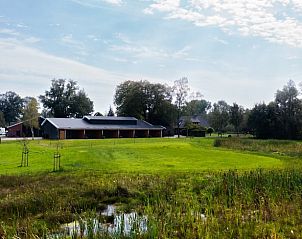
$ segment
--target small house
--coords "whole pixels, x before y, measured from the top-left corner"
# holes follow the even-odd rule
[[[31,130],[29,127],[25,126],[24,121],[22,121],[11,125],[7,127],[7,137],[32,137]],[[42,132],[40,128],[38,129],[34,128],[34,136],[37,137],[41,137],[43,133]],[[40,126],[45,119],[45,118],[41,116],[37,118]]]
[[[210,127],[210,126],[207,120],[202,116],[199,116],[196,115],[192,116],[184,116],[180,117],[180,119],[178,123],[179,127],[180,134],[186,136],[192,136],[201,137],[205,137],[206,129],[206,128]],[[187,125],[191,124],[191,126],[197,126],[194,128],[195,127],[190,127],[194,129],[188,129]],[[178,128],[175,128],[175,132],[177,133],[178,132]]]

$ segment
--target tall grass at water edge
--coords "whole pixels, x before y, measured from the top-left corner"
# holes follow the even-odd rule
[[[223,138],[215,139],[213,145],[215,147],[220,147],[243,151],[250,151],[257,152],[270,153],[283,156],[298,157],[302,157],[302,141],[282,140],[267,140],[249,139],[239,138],[233,137],[231,138]]]
[[[108,204],[117,204],[122,211],[129,211],[134,210],[138,213],[147,217],[147,231],[143,233],[138,233],[137,229],[133,228],[133,233],[126,235],[121,233],[112,235],[92,232],[82,238],[227,238],[302,238],[302,170],[283,170],[277,171],[255,170],[257,171],[242,172],[232,171],[217,173],[211,172],[198,174],[150,175],[107,174],[103,175],[81,175],[84,177],[75,177],[71,175],[51,176],[47,175],[33,176],[0,176],[0,190],[0,237],[5,238],[46,238],[58,230],[61,224],[75,220],[80,216],[92,221],[93,216],[84,213],[92,210],[99,213]],[[61,234],[60,238],[68,238]],[[80,235],[73,235],[74,239]]]

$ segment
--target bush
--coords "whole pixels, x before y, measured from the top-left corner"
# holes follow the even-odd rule
[[[222,143],[223,139],[215,139],[213,145],[215,147],[221,147],[221,146],[223,142]]]
[[[210,137],[211,135],[214,131],[215,130],[211,127],[210,126],[207,130],[207,133],[210,134]]]

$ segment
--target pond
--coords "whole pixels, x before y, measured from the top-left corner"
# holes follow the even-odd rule
[[[101,235],[110,235],[108,236],[121,235],[128,236],[132,234],[142,234],[147,232],[147,216],[143,215],[139,215],[137,212],[123,213],[117,212],[117,209],[115,205],[108,205],[107,208],[98,215],[95,215],[90,218],[89,217],[81,218],[75,221],[62,225],[62,232],[53,237],[56,238],[60,238],[60,236],[72,236],[76,235],[78,236]]]

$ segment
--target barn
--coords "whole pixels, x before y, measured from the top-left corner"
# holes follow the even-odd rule
[[[16,123],[7,127],[7,137],[31,137],[31,130],[27,125],[26,127],[25,121],[21,121],[21,122]],[[43,133],[40,128],[38,129],[34,128],[34,136],[37,137],[41,137]],[[45,119],[45,118],[40,116],[37,118],[40,126]]]
[[[155,126],[145,121],[137,119],[133,117],[121,117],[99,116],[85,116],[82,118],[46,118],[41,126],[44,134],[44,138],[53,139],[90,139],[113,138],[132,138],[136,137],[140,138],[147,137],[162,137],[162,133],[165,128],[161,126]]]

